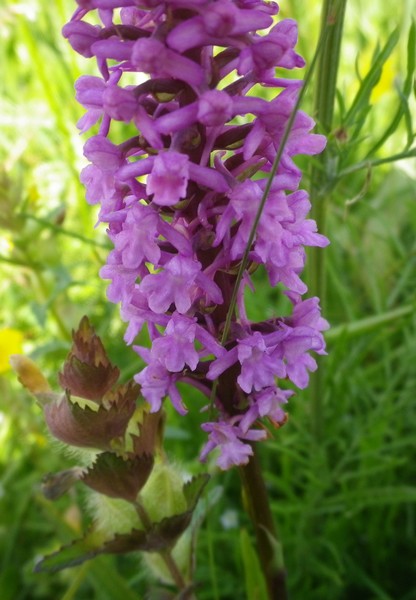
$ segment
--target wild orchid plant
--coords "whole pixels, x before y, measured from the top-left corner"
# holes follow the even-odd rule
[[[95,57],[102,77],[82,76],[76,83],[77,99],[88,111],[78,124],[83,133],[100,120],[99,132],[86,142],[84,153],[91,163],[81,173],[90,204],[101,203],[99,220],[108,224],[108,234],[114,246],[100,275],[109,281],[108,300],[121,304],[121,315],[128,324],[125,340],[131,345],[145,323],[152,343],[150,349],[132,345],[147,365],[135,378],[154,413],[159,410],[166,396],[181,415],[188,409],[176,386],[180,380],[196,387],[215,403],[215,416],[202,426],[210,438],[200,457],[219,447],[218,465],[223,469],[247,463],[253,449],[249,442],[267,437],[264,429],[258,427],[258,419],[265,418],[273,425],[285,421],[283,406],[292,392],[281,390],[275,380],[289,378],[299,389],[308,386],[308,371],[317,367],[309,352],[324,353],[323,331],[328,325],[320,316],[317,298],[301,299],[308,289],[299,276],[305,264],[305,246],[326,246],[328,240],[317,232],[315,222],[306,218],[310,208],[307,191],[298,190],[302,173],[292,160],[293,155],[320,153],[326,144],[323,136],[310,133],[315,121],[298,110],[249,253],[249,264],[238,292],[238,316],[230,305],[237,272],[289,117],[293,111],[302,81],[276,76],[276,70],[300,68],[305,62],[295,51],[297,24],[289,18],[273,24],[278,5],[261,1],[169,0],[165,2],[123,0],[82,1],[63,33],[75,50],[86,57]],[[243,288],[251,286],[250,272],[264,264],[272,286],[283,284],[294,308],[291,316],[254,323],[247,320]],[[134,125],[134,134],[117,144],[111,138],[112,120]],[[83,19],[96,8],[103,25],[92,25]],[[261,97],[263,88],[275,89],[271,102]],[[137,83],[123,86],[123,76],[136,77]],[[227,316],[232,322],[224,340],[223,334]]]
[[[287,418],[283,408],[294,392],[276,383],[287,380],[303,390],[317,365],[310,353],[325,354],[322,332],[329,326],[320,314],[318,298],[302,299],[308,288],[300,278],[305,262],[305,246],[325,247],[328,242],[308,217],[310,206],[307,191],[299,189],[302,173],[293,160],[294,155],[320,153],[326,145],[324,136],[311,133],[315,121],[296,107],[303,81],[285,76],[285,71],[305,66],[296,50],[297,24],[291,19],[276,21],[277,3],[257,0],[78,0],[78,8],[62,32],[77,53],[96,60],[101,76],[82,76],[76,83],[76,98],[88,110],[77,125],[83,133],[98,123],[98,132],[86,141],[84,152],[90,163],[81,173],[89,204],[100,204],[99,221],[108,224],[108,235],[114,247],[99,274],[110,281],[108,299],[121,305],[121,316],[128,324],[125,339],[147,365],[134,378],[151,414],[159,415],[166,398],[182,416],[192,408],[176,387],[181,382],[194,386],[207,397],[206,421],[201,428],[209,435],[200,455],[202,462],[216,448],[216,461],[221,470],[250,464],[254,442],[267,438],[269,428],[280,427]],[[291,315],[252,323],[245,309],[245,289],[254,290],[250,275],[259,267],[266,269],[271,286],[281,285],[293,308]],[[105,444],[100,473],[79,476],[89,486],[111,496],[110,486],[97,483],[107,462],[116,470],[115,447],[107,442],[125,432],[135,407],[127,389],[105,400],[106,422],[111,405],[116,421]],[[149,445],[124,449],[130,484],[136,465],[147,472],[119,497],[132,501],[147,480],[153,464],[154,442],[154,422]],[[94,337],[85,322],[74,339],[76,360],[98,366],[103,353],[76,352],[78,339]],[[108,379],[103,389],[94,373],[99,392],[91,400],[100,403],[116,380],[107,364]],[[66,437],[50,408],[44,410],[52,433]],[[134,343],[145,325],[151,341],[150,349]],[[64,389],[74,390],[74,370],[60,378]],[[118,139],[112,125],[115,120],[124,124],[124,139]],[[192,511],[200,492],[199,487],[183,511]],[[147,534],[152,526],[138,509]],[[141,546],[130,543],[130,550]]]

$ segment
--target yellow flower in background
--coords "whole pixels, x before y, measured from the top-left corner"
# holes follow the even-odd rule
[[[12,369],[9,360],[10,356],[14,354],[18,354],[22,352],[22,348],[24,336],[22,332],[18,330],[10,328],[2,328],[0,331],[0,374]]]

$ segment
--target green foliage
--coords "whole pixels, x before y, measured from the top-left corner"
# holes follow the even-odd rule
[[[162,552],[173,547],[177,539],[182,535],[189,525],[198,500],[210,476],[206,475],[201,475],[184,484],[181,493],[184,500],[183,507],[178,505],[178,498],[169,508],[173,509],[172,513],[157,522],[152,522],[143,529],[132,528],[126,533],[117,533],[117,510],[115,511],[112,525],[115,529],[111,536],[98,523],[91,528],[83,538],[76,540],[47,556],[37,563],[35,568],[36,572],[54,572],[83,563],[103,553],[117,554],[135,551],[156,552]],[[147,492],[147,497],[152,496],[153,489]],[[125,509],[120,503],[120,510]]]
[[[261,455],[283,546],[291,596],[310,600],[337,599],[411,600],[416,597],[414,548],[416,497],[414,455],[416,327],[415,312],[416,243],[415,173],[415,77],[416,35],[409,1],[393,4],[348,2],[336,104],[325,162],[312,161],[321,174],[327,210],[326,230],[332,244],[325,252],[326,303],[325,314],[332,326],[327,337],[329,354],[321,362],[323,385],[319,439],[312,431],[313,412],[310,389],[298,394],[289,403],[290,422],[261,447]],[[105,284],[97,277],[108,248],[102,231],[93,229],[96,211],[85,203],[77,174],[81,166],[82,146],[74,125],[83,112],[74,101],[73,81],[93,67],[70,53],[59,32],[75,4],[70,0],[48,3],[6,0],[0,8],[1,28],[0,61],[7,66],[2,75],[0,98],[1,125],[0,132],[0,287],[2,300],[0,360],[7,355],[12,330],[22,335],[24,348],[49,376],[58,372],[70,347],[70,332],[87,313],[115,363],[120,365],[124,382],[141,367],[138,357],[122,342],[123,328],[116,309],[105,299]],[[48,439],[40,410],[6,371],[0,378],[0,588],[2,600],[94,600],[133,600],[144,596],[148,589],[146,571],[135,555],[99,556],[69,572],[33,574],[35,561],[82,535],[86,525],[82,516],[85,499],[77,488],[51,504],[39,492],[43,474],[73,468],[74,460]],[[262,599],[262,586],[247,518],[243,511],[237,472],[215,474],[201,500],[206,502],[197,548],[196,593],[199,600]],[[195,459],[204,441],[199,410],[206,403],[199,393],[182,388],[190,413],[183,418],[169,411],[165,441],[169,455],[197,475]],[[299,19],[301,51],[310,59],[318,36],[320,2],[281,0],[282,15]],[[287,306],[280,290],[270,290],[263,272],[254,273],[256,289],[248,310],[254,320],[279,315]],[[185,488],[190,507],[201,489]],[[312,102],[312,92],[304,99],[308,110]]]
[[[255,548],[253,546],[251,538],[246,529],[242,529],[240,533],[240,545],[244,568],[246,587],[246,594],[247,598],[255,598],[259,600],[267,600],[267,591],[263,576]]]

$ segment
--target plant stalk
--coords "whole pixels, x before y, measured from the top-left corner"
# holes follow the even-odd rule
[[[166,549],[167,550],[160,551],[159,554],[164,562],[178,590],[183,591],[189,588],[180,571],[174,559],[170,550]],[[136,511],[145,531],[150,531],[152,524],[151,520],[146,510],[140,501],[136,501],[134,504]]]
[[[347,0],[324,0],[321,21],[321,31],[322,47],[318,63],[315,97],[315,114],[320,132],[329,135],[332,129],[336,94],[336,83],[340,57],[340,53],[345,11]],[[320,232],[325,236],[328,195],[325,191],[334,176],[331,168],[333,153],[330,142],[326,149],[317,159],[311,173],[311,184],[310,195],[312,206],[312,217],[316,222]],[[309,275],[308,279],[310,295],[319,297],[325,313],[326,280],[325,269],[325,252],[318,248],[312,248],[309,254]],[[316,441],[320,440],[322,436],[322,430],[323,368],[318,359],[318,368],[311,378],[311,417],[313,434]]]
[[[258,554],[265,579],[270,600],[287,600],[286,576],[281,545],[278,539],[269,501],[269,496],[265,483],[256,449],[252,445],[253,453],[248,464],[240,467],[240,475],[248,511],[254,527],[257,541]]]
[[[340,179],[355,172],[365,169],[369,169],[385,164],[392,162],[396,162],[400,160],[404,160],[416,157],[416,148],[411,148],[411,149],[386,157],[375,159],[371,159],[365,160],[350,166],[346,168],[339,172],[337,178]]]

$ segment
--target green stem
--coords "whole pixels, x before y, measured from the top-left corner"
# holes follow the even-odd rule
[[[362,161],[344,169],[337,174],[337,179],[340,179],[347,175],[349,175],[360,170],[366,169],[370,169],[377,166],[388,163],[407,159],[412,158],[416,156],[416,148],[412,148],[412,149],[395,154],[388,157],[370,160],[366,160]]]
[[[317,76],[315,100],[315,115],[321,131],[326,134],[330,133],[333,121],[336,91],[336,83],[339,64],[344,17],[347,0],[324,0],[321,25],[322,50],[320,54]],[[312,217],[316,222],[320,233],[325,234],[328,197],[323,193],[331,176],[331,170],[332,154],[330,145],[320,156],[317,160],[311,174],[311,189]],[[321,306],[325,309],[325,252],[318,248],[312,248],[309,255],[309,290],[311,295],[319,297],[321,301]],[[312,426],[315,439],[320,440],[322,433],[322,416],[323,372],[322,365],[311,379],[311,396]]]
[[[20,251],[26,259],[26,266],[32,270],[37,281],[41,292],[44,297],[45,301],[49,301],[49,293],[48,286],[43,275],[42,270],[34,267],[32,261],[30,254],[27,250],[20,249]],[[49,302],[48,310],[55,322],[63,338],[67,340],[71,340],[72,336],[70,331],[67,327],[59,312],[55,306],[53,301]]]
[[[167,567],[177,588],[182,591],[190,588],[184,579],[169,549],[165,549],[165,550],[158,552]],[[134,504],[136,511],[145,531],[148,532],[152,529],[152,522],[146,510],[141,502],[137,500]]]
[[[316,115],[320,126],[327,134],[331,131],[333,118],[336,92],[336,83],[339,64],[341,44],[345,11],[347,0],[324,0],[321,18],[321,30],[325,32],[323,36],[323,46],[320,55],[319,63],[317,71],[317,79],[315,101]]]
[[[178,589],[179,590],[184,590],[188,587],[174,559],[173,558],[170,550],[165,550],[160,552],[160,555],[168,568],[174,582]]]
[[[19,216],[27,220],[31,220],[47,228],[55,233],[59,235],[63,235],[83,242],[83,243],[108,250],[112,249],[111,248],[110,244],[102,242],[97,241],[86,237],[76,232],[68,230],[47,220],[25,212],[20,212]]]
[[[0,256],[0,262],[2,262],[16,266],[22,267],[31,270],[38,270],[42,268],[42,267],[41,263],[32,262],[31,264],[28,264],[26,260],[21,260],[8,257],[1,255]]]
[[[281,545],[278,539],[269,502],[268,492],[266,487],[256,450],[253,446],[253,454],[247,465],[240,467],[240,473],[249,515],[252,521],[255,531],[257,542],[258,554],[265,579],[270,600],[287,600],[286,576]]]

